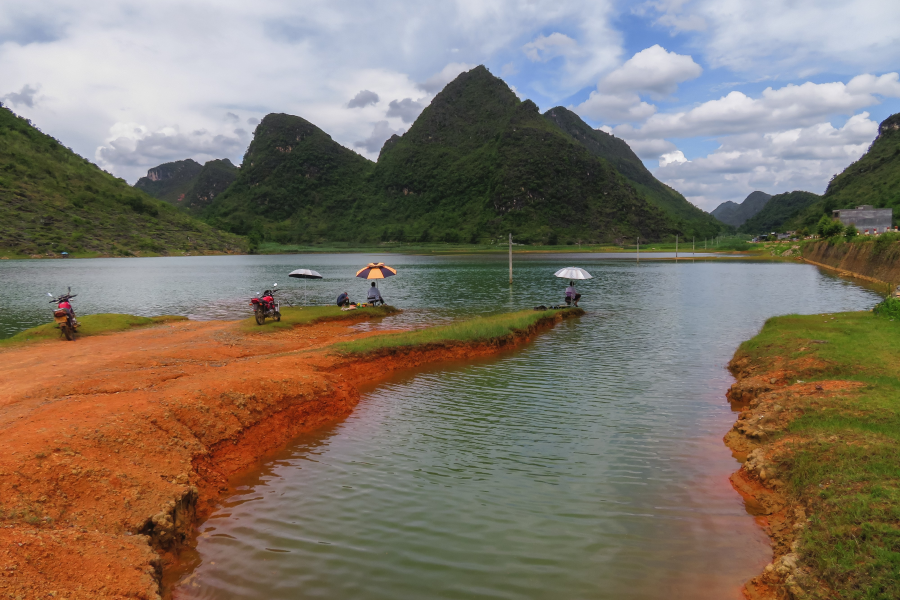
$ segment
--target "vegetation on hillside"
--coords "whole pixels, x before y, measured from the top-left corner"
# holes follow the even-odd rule
[[[644,198],[661,208],[677,221],[683,237],[693,236],[699,238],[713,237],[724,230],[721,223],[713,216],[690,203],[678,192],[656,179],[625,141],[603,131],[592,128],[573,112],[561,106],[546,111],[543,116],[586,148],[594,156],[606,161],[629,181]]]
[[[376,164],[337,144],[327,134],[302,118],[279,114],[268,115],[258,127],[235,183],[206,209],[203,215],[214,225],[249,236],[256,242],[286,243],[404,241],[466,243],[488,242],[512,232],[519,243],[559,244],[585,242],[612,242],[639,236],[645,239],[714,235],[714,223],[680,201],[679,196],[632,165],[633,182],[550,120],[541,116],[532,101],[521,102],[503,81],[493,76],[483,67],[477,67],[454,80],[440,92],[405,134],[387,140]]]
[[[774,231],[783,231],[783,225],[798,215],[802,211],[820,200],[821,196],[810,192],[800,191],[793,191],[771,196],[759,212],[748,219],[739,227],[738,231],[751,234],[762,233],[768,233]]]
[[[11,256],[68,253],[99,253],[113,255],[226,252],[242,252],[247,246],[243,239],[215,229],[184,214],[172,206],[157,200],[103,171],[5,108],[0,108],[0,253]]]
[[[711,212],[711,215],[721,222],[729,225],[733,227],[739,227],[758,213],[767,205],[772,196],[761,191],[754,191],[747,196],[744,201],[739,204],[731,201],[724,202]]]
[[[225,191],[237,177],[238,169],[227,158],[208,161],[203,167],[191,159],[162,164],[148,171],[148,175],[138,180],[134,187],[140,189],[157,198],[171,203],[195,213],[203,209],[218,195]]]

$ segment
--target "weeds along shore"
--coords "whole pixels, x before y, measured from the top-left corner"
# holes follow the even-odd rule
[[[764,572],[745,585],[748,598],[900,598],[900,354],[900,301],[886,300],[876,311],[776,317],[768,320],[758,335],[741,345],[729,365],[737,380],[727,397],[741,414],[724,441],[744,463],[732,477],[733,486],[747,499],[748,510],[760,517],[773,543],[774,559]]]

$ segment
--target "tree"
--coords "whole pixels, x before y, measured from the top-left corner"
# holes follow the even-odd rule
[[[852,223],[845,228],[844,233],[845,238],[849,241],[858,235],[858,230]]]
[[[842,234],[844,230],[844,227],[840,221],[833,219],[827,215],[823,215],[817,224],[817,231],[821,237],[828,238]]]

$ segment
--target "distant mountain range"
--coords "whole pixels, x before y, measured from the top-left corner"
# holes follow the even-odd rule
[[[519,243],[613,242],[637,238],[652,240],[681,236],[711,237],[724,228],[716,219],[690,204],[682,195],[655,179],[624,141],[592,128],[570,111],[559,106],[541,115],[532,101],[520,101],[507,85],[480,66],[460,75],[443,89],[403,135],[387,139],[375,163],[334,142],[328,134],[301,117],[271,113],[258,125],[235,180],[226,191],[211,195],[207,205],[196,212],[213,225],[237,233],[285,243],[309,243],[323,241],[410,241],[483,242],[513,233]],[[186,201],[196,189],[197,166],[180,161],[152,169],[138,185],[167,200],[183,193]]]
[[[147,176],[138,180],[134,186],[157,198],[196,212],[208,206],[215,197],[229,187],[237,177],[238,169],[227,158],[210,161],[202,165],[191,159],[163,164],[149,170]]]
[[[744,201],[739,204],[732,201],[728,201],[724,202],[711,212],[710,214],[722,222],[736,228],[761,211],[772,196],[760,191],[754,191],[746,197]]]
[[[17,116],[8,109],[0,106],[0,255],[40,255],[66,253],[99,253],[112,255],[244,252],[248,249],[247,239],[216,229],[130,186],[126,182],[107,173],[62,145],[55,139],[39,131],[27,120]]]

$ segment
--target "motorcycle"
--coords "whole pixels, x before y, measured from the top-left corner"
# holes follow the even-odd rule
[[[281,316],[280,309],[280,302],[276,300],[274,296],[278,289],[264,290],[261,298],[257,296],[251,299],[250,305],[254,311],[256,323],[262,326],[265,322],[266,318],[273,318],[276,322],[280,320]]]
[[[74,317],[74,311],[69,301],[78,294],[71,294],[71,288],[68,288],[68,292],[56,298],[49,291],[47,295],[51,298],[50,304],[57,303],[57,308],[53,310],[54,321],[68,341],[74,341],[76,330],[80,325]]]

